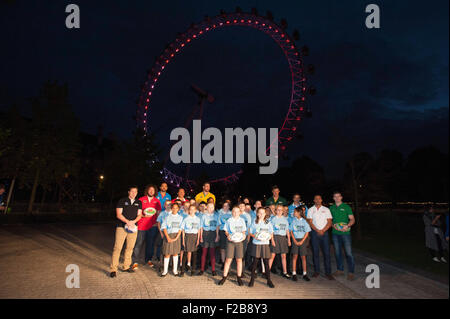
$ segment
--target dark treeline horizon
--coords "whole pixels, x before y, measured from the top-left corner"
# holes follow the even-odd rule
[[[126,194],[127,187],[133,184],[140,186],[140,195],[147,184],[160,184],[163,180],[160,174],[161,163],[152,163],[153,155],[160,153],[154,136],[143,137],[137,130],[130,139],[120,139],[81,132],[78,118],[73,114],[73,107],[68,103],[68,87],[49,81],[43,86],[40,95],[31,99],[32,109],[32,118],[24,118],[15,104],[1,116],[0,147],[0,182],[9,185],[14,178],[17,186],[12,200],[29,201],[29,210],[33,209],[34,203],[48,203],[97,202],[112,203]],[[294,157],[289,165],[281,166],[274,175],[258,175],[258,164],[245,164],[239,181],[231,185],[213,184],[212,189],[220,201],[224,196],[236,199],[242,196],[258,199],[271,196],[270,190],[272,185],[279,185],[282,195],[290,200],[293,193],[300,193],[306,202],[311,203],[314,194],[322,194],[328,202],[333,191],[340,190],[348,201],[359,203],[374,201],[386,201],[395,203],[401,201],[423,201],[448,202],[448,155],[431,144],[417,145],[416,149],[405,156],[399,151],[386,148],[373,153],[357,151],[353,153],[347,152],[342,176],[338,178],[328,176],[322,166],[315,161],[313,154]],[[201,191],[201,183],[215,178],[204,173],[195,177],[197,184],[192,190],[187,189],[187,193],[191,195]],[[169,190],[174,196],[177,188],[172,185]]]

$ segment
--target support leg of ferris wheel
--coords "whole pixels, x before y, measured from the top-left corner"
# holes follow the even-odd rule
[[[198,97],[198,101],[196,105],[193,109],[191,113],[185,122],[184,128],[189,129],[196,114],[198,111],[198,115],[197,119],[202,120],[205,100],[209,102],[209,103],[213,103],[215,99],[212,95],[193,84],[191,84],[191,89],[196,93]],[[186,180],[188,180],[190,169],[190,163],[188,163],[185,172],[185,176]],[[163,165],[166,166],[170,153],[170,149],[164,160]]]
[[[202,120],[203,113],[204,107],[204,102],[207,100],[210,104],[214,102],[215,99],[212,95],[193,84],[191,84],[191,89],[196,93],[198,97],[199,115],[198,120]],[[185,180],[189,180],[190,166],[190,164],[187,164],[186,169],[185,176]],[[184,125],[190,125],[192,121],[193,115],[192,113],[191,116],[188,120],[188,122]]]

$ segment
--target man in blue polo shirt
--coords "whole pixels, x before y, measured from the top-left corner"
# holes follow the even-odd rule
[[[168,187],[167,183],[163,182],[162,182],[160,186],[160,190],[158,193],[157,198],[158,198],[160,202],[162,207],[164,207],[166,200],[171,201],[171,196],[168,192],[167,194]]]

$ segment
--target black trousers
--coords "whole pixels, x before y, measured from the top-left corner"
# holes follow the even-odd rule
[[[256,276],[256,269],[257,267],[260,263],[261,258],[259,258],[253,257],[253,261],[251,265],[251,277],[254,279]],[[265,266],[266,271],[265,273],[268,281],[270,281],[270,271],[268,271],[269,269],[269,258],[263,258],[264,268]]]

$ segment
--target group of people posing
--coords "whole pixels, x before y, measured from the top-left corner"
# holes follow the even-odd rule
[[[110,273],[110,277],[116,277],[121,251],[126,241],[126,246],[124,256],[123,271],[132,273],[138,270],[141,252],[145,243],[144,264],[154,268],[153,257],[159,260],[160,277],[167,276],[171,261],[174,276],[183,276],[187,271],[192,275],[203,275],[208,261],[211,267],[211,274],[217,277],[216,264],[216,253],[220,255],[220,262],[223,275],[218,284],[223,285],[226,281],[234,258],[236,262],[236,277],[238,285],[243,285],[244,270],[247,268],[252,272],[248,286],[253,287],[258,267],[269,287],[274,288],[270,273],[277,273],[276,268],[280,264],[283,277],[297,281],[299,276],[306,281],[310,280],[307,271],[307,248],[311,245],[314,265],[313,278],[320,276],[320,250],[322,251],[326,278],[333,280],[335,276],[344,275],[344,269],[342,248],[344,248],[348,266],[347,280],[354,280],[354,260],[352,252],[350,228],[355,222],[351,207],[342,202],[342,194],[336,191],[333,195],[334,204],[329,208],[323,206],[321,194],[314,196],[314,205],[308,209],[302,201],[299,194],[294,194],[291,205],[282,197],[277,186],[272,187],[272,196],[264,202],[258,199],[252,204],[248,198],[240,198],[238,203],[233,206],[230,200],[226,200],[218,207],[215,196],[210,192],[210,183],[204,183],[202,191],[193,198],[186,198],[184,189],[180,188],[175,199],[167,193],[168,185],[162,182],[158,191],[155,185],[147,186],[143,196],[137,199],[138,189],[134,186],[129,188],[127,197],[120,199],[116,207],[117,224]],[[329,232],[330,228],[336,258],[337,270],[332,274],[331,270]]]

